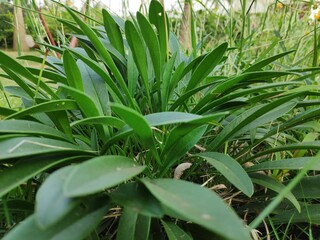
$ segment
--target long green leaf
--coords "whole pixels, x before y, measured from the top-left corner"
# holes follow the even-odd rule
[[[137,18],[141,33],[148,48],[151,58],[153,65],[153,67],[157,81],[157,84],[160,88],[160,84],[162,79],[162,70],[161,61],[162,57],[161,56],[160,45],[157,37],[151,25],[144,15],[143,15],[139,12],[137,12]]]
[[[136,222],[138,217],[138,213],[129,208],[124,208],[124,209],[122,212],[121,218],[120,218],[116,240],[135,240],[134,235],[135,237],[136,226]]]
[[[293,224],[294,223],[304,223],[308,224],[313,223],[311,224],[319,225],[320,223],[320,213],[319,208],[320,210],[320,204],[313,204],[307,205],[307,204],[302,207],[300,214],[296,209],[285,210],[280,213],[282,214],[278,214],[273,217],[272,218],[272,222],[275,224],[286,224],[289,222]]]
[[[51,168],[62,164],[63,163],[65,164],[71,162],[76,162],[82,160],[88,159],[88,156],[74,156],[76,157],[64,158],[54,158],[46,157],[45,159],[42,157],[34,158],[30,158],[19,162],[12,167],[6,169],[1,172],[0,179],[0,197],[1,197],[28,180],[33,177]]]
[[[35,215],[36,220],[38,224],[42,229],[46,229],[60,221],[64,217],[72,211],[79,203],[79,199],[70,198],[66,197],[63,193],[63,186],[65,182],[67,177],[70,173],[73,170],[74,166],[68,166],[57,171],[51,174],[45,181],[41,186],[38,191],[36,196]]]
[[[295,51],[293,50],[291,51],[285,52],[271,57],[255,63],[244,71],[242,72],[251,72],[258,71],[262,70],[262,68],[275,61],[278,59],[282,58],[282,57],[291,53]]]
[[[23,120],[3,120],[5,121],[0,121],[0,133],[3,134],[9,134],[16,133],[32,135],[37,136],[42,136],[63,140],[68,140],[67,136],[65,135],[61,132],[53,128],[43,124],[31,121]]]
[[[63,110],[74,110],[79,108],[74,100],[66,99],[62,99],[64,100],[52,100],[48,102],[41,103],[25,109],[21,111],[8,116],[6,119],[14,119],[23,118],[23,117],[38,113],[57,112]]]
[[[123,56],[125,55],[123,41],[122,35],[119,27],[117,23],[106,9],[103,9],[102,12],[104,23],[104,27],[111,43]]]
[[[269,149],[259,152],[253,156],[245,160],[247,161],[264,156],[268,154],[273,153],[284,151],[293,151],[305,149],[307,150],[310,149],[320,150],[320,141],[314,141],[310,142],[301,142],[293,144],[285,144],[287,145],[273,147]],[[300,156],[295,156],[298,157]]]
[[[96,106],[99,110],[99,112],[104,112],[102,113],[106,114],[109,101],[109,98],[105,82],[104,81],[101,77],[86,64],[81,60],[78,60],[77,62],[83,81],[83,85],[85,94],[89,96],[95,103]]]
[[[3,239],[6,240],[29,239],[40,240],[49,239],[56,240],[63,239],[74,240],[85,239],[95,228],[99,223],[106,212],[108,208],[108,200],[104,198],[98,198],[91,200],[87,200],[84,204],[80,204],[76,209],[69,214],[61,221],[47,229],[42,229],[38,226],[35,215],[32,215],[25,220],[19,224],[6,235]]]
[[[283,97],[272,102],[271,103],[260,106],[253,108],[252,108],[240,115],[223,129],[222,131],[207,147],[208,150],[214,150],[219,148],[222,144],[233,136],[238,132],[243,129],[249,124],[253,124],[255,126],[257,125],[254,123],[256,119],[264,115],[270,111],[283,104],[288,104],[289,101],[303,94],[304,93],[300,93],[298,94],[294,94],[286,96]]]
[[[119,186],[116,190],[109,194],[112,200],[121,206],[125,208],[129,208],[135,212],[142,215],[159,218],[162,218],[164,214],[161,206],[157,199],[155,199],[145,187],[144,185],[137,183],[129,183],[124,185]]]
[[[250,176],[252,180],[253,183],[258,184],[262,186],[272,190],[278,193],[280,193],[285,187],[285,185],[284,185],[273,178],[266,175],[261,174],[257,173],[251,173]],[[296,198],[292,193],[293,192],[289,192],[286,197],[300,213],[301,210],[301,208]]]
[[[77,65],[76,61],[69,51],[67,50],[65,50],[63,56],[63,62],[64,68],[68,83],[69,86],[74,88],[82,92],[84,91],[84,85],[83,87],[82,77],[78,66]]]
[[[254,191],[253,184],[249,176],[248,175],[239,163],[234,159],[227,155],[221,153],[213,152],[206,152],[198,154],[195,155],[205,159],[208,163],[214,167],[229,181],[236,187],[250,198],[253,195]]]
[[[133,23],[130,21],[126,21],[125,26],[125,32],[128,43],[133,54],[133,58],[138,69],[141,77],[142,78],[145,89],[145,93],[150,104],[151,99],[150,94],[150,88],[148,78],[148,71],[147,60],[146,51],[144,46],[144,42]]]
[[[143,179],[142,182],[149,190],[162,204],[166,209],[166,213],[170,216],[181,218],[183,220],[190,221],[218,234],[222,237],[226,239],[242,240],[251,239],[248,231],[246,230],[242,221],[214,192],[195,184],[181,180],[167,179],[161,179],[151,180]]]
[[[120,72],[109,53],[101,42],[96,34],[92,29],[92,28],[82,21],[80,17],[75,14],[70,8],[66,8],[70,14],[86,35],[97,50],[105,64],[108,66],[115,77],[118,83],[124,92],[131,107],[135,106],[133,101],[131,97],[127,86]]]
[[[292,190],[292,192],[296,198],[301,199],[305,198],[308,199],[308,198],[313,199],[317,198],[318,200],[320,197],[320,190],[319,186],[320,180],[320,175],[315,175],[317,176],[309,176],[302,178],[302,179],[298,185]],[[288,181],[284,183],[288,185]]]
[[[186,92],[187,92],[194,88],[213,71],[214,68],[218,65],[227,49],[228,45],[227,43],[223,43],[215,49],[210,52],[199,64],[193,73],[185,91]]]
[[[283,169],[292,170],[297,170],[302,169],[309,163],[313,161],[313,160],[318,157],[304,157],[300,158],[296,158],[284,159],[273,161],[269,161],[257,164],[253,166],[246,169],[247,172],[252,172],[276,169],[283,170]],[[320,171],[320,161],[317,161],[312,167],[310,170]]]
[[[83,119],[73,122],[70,124],[71,126],[82,125],[94,125],[98,124],[110,126],[120,129],[124,127],[125,126],[125,122],[117,118],[108,116],[101,116],[97,117],[92,117]]]
[[[153,135],[152,130],[145,118],[140,114],[134,110],[130,108],[121,105],[115,104],[114,103],[111,107],[113,111],[125,121],[141,139],[142,139],[144,143],[150,146],[153,145]]]
[[[103,115],[103,114],[102,110],[97,107],[92,99],[84,93],[76,89],[63,85],[59,86],[72,96],[76,101],[76,102],[83,113],[86,117],[92,117],[99,116]]]
[[[93,151],[84,148],[70,143],[65,141],[55,140],[46,138],[34,137],[16,137],[16,138],[1,140],[0,143],[0,160],[13,159],[11,158],[23,157],[42,154],[66,153],[70,153],[74,154],[81,153],[89,155],[93,153]]]
[[[64,186],[64,192],[67,196],[74,197],[83,196],[99,192],[103,190],[117,185],[141,173],[145,168],[145,166],[139,166],[136,162],[131,159],[125,157],[119,156],[101,156],[92,159],[77,166],[72,173],[68,177]]]
[[[108,74],[105,69],[104,70],[100,64],[85,56],[71,49],[68,50],[73,53],[75,55],[85,63],[97,74],[106,82],[108,90],[109,90],[110,94],[113,98],[113,101],[117,102],[119,101],[124,104],[126,103],[126,101],[122,93],[116,83],[111,78]]]
[[[38,78],[35,76],[27,69],[18,62],[7,55],[1,51],[0,52],[0,64],[4,65],[6,67],[16,73],[32,82],[33,84],[38,85]],[[52,98],[57,99],[58,97],[54,92],[50,86],[41,81],[39,81],[39,87],[41,88],[52,97]]]
[[[157,29],[158,33],[158,37],[161,51],[161,60],[163,66],[164,61],[165,63],[167,53],[168,45],[167,38],[170,32],[168,26],[169,26],[168,21],[168,19],[166,15],[164,16],[165,12],[163,11],[163,7],[160,3],[159,1],[153,0],[152,0],[149,7],[149,20],[151,24],[154,24]],[[167,24],[164,24],[166,20]]]
[[[185,232],[178,226],[172,222],[166,221],[161,221],[162,224],[166,232],[167,236],[169,240],[191,240],[194,239]]]
[[[239,75],[233,76],[225,80],[220,83],[215,85],[214,88],[199,101],[192,111],[192,112],[196,113],[202,108],[209,102],[213,100],[223,96],[223,93],[231,89],[234,89],[237,84],[244,83],[248,85],[255,83],[257,80],[261,81],[261,80],[265,81],[269,80],[273,78],[284,76],[292,73],[288,72],[272,71],[261,71],[259,72],[254,72],[244,73]]]
[[[207,125],[192,125],[184,124],[174,129],[170,134],[167,141],[165,146],[161,154],[163,163],[164,163],[161,171],[160,176],[163,176],[168,170],[171,167],[184,155],[191,149],[196,145],[207,129]]]

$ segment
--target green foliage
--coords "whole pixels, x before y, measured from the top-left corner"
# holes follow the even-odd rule
[[[307,88],[304,76],[313,77],[318,68],[301,69],[285,67],[279,71],[271,70],[270,64],[293,52],[290,51],[243,65],[235,75],[232,71],[226,75],[227,61],[234,54],[225,42],[205,53],[199,53],[195,48],[192,57],[179,50],[178,40],[164,23],[165,16],[160,2],[153,0],[150,5],[149,18],[141,14],[124,21],[103,10],[103,24],[95,23],[95,27],[90,26],[74,10],[65,7],[74,21],[60,21],[76,33],[81,47],[73,48],[46,46],[63,54],[61,59],[51,56],[23,56],[26,61],[45,63],[42,70],[27,67],[0,51],[0,66],[4,72],[3,76],[15,82],[20,88],[4,87],[5,92],[22,99],[21,112],[3,107],[0,113],[4,119],[0,123],[0,193],[3,212],[0,216],[5,225],[5,239],[33,238],[40,239],[166,239],[195,239],[205,233],[213,239],[250,239],[250,227],[258,227],[268,214],[277,225],[290,220],[292,215],[301,211],[300,217],[292,218],[296,222],[306,222],[306,215],[309,205],[312,209],[318,205],[302,203],[304,196],[297,183],[316,185],[316,180],[303,177],[307,170],[320,170],[316,155],[318,148],[317,135],[303,136],[320,117],[318,103],[315,99],[319,94],[311,88]],[[319,198],[318,192],[307,192],[307,198]],[[311,214],[312,222],[319,223],[319,215]],[[225,192],[214,191],[218,186],[228,188]],[[190,170],[182,167],[185,163],[193,164]],[[286,215],[278,216],[282,208],[286,208]],[[285,174],[290,174],[286,182],[282,183]],[[224,199],[236,200],[227,204]],[[305,169],[295,176],[295,171]],[[244,219],[248,222],[250,226],[245,226]],[[28,204],[34,205],[34,212]]]
[[[10,45],[12,44],[13,38],[13,12],[12,14],[13,9],[12,7],[5,3],[1,2],[0,5],[0,30],[1,28],[0,35],[0,46],[4,46],[6,48]]]

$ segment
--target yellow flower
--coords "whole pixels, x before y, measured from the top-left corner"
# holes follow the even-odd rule
[[[278,9],[283,9],[284,5],[282,3],[278,2],[277,3],[276,5]]]
[[[309,17],[310,21],[312,22],[316,21],[320,21],[320,6],[318,5],[312,5],[311,9],[311,13]]]

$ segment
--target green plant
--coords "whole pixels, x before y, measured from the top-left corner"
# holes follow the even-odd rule
[[[1,2],[0,5],[0,27],[1,31],[0,36],[0,41],[1,45],[0,46],[4,46],[5,50],[8,46],[8,45],[12,45],[13,31],[13,22],[12,7],[11,7],[6,4]]]
[[[246,220],[253,221],[252,227],[258,227],[262,220],[253,211],[260,211],[268,205],[262,188],[268,188],[279,194],[263,214],[277,213],[279,201],[290,211],[301,210],[300,203],[290,190],[297,191],[297,183],[308,169],[319,170],[319,166],[314,157],[290,156],[290,150],[319,149],[318,142],[286,145],[286,139],[293,140],[285,133],[306,122],[319,118],[318,102],[306,100],[310,95],[319,96],[302,82],[313,75],[317,68],[276,71],[262,69],[291,52],[287,52],[256,62],[236,75],[222,76],[230,48],[224,43],[201,56],[194,47],[192,56],[188,56],[179,50],[179,42],[171,32],[168,41],[169,25],[160,2],[151,1],[148,18],[138,12],[136,18],[125,21],[103,10],[103,22],[91,27],[82,20],[73,9],[66,8],[75,22],[59,20],[75,32],[82,46],[74,49],[46,46],[64,55],[61,59],[50,56],[23,56],[19,58],[41,63],[47,67],[39,69],[23,67],[19,62],[0,52],[0,63],[6,77],[14,81],[19,87],[4,87],[7,92],[23,99],[22,111],[1,107],[1,114],[6,118],[0,122],[0,191],[3,221],[7,228],[23,220],[5,235],[3,239],[35,238],[42,239],[82,239],[86,238],[147,239],[178,239],[198,239],[202,233],[205,239],[250,239],[249,229],[243,222],[244,212],[250,212]],[[267,170],[300,170],[303,166],[305,171],[292,178],[287,187],[277,179],[282,174],[273,171],[275,178],[256,172]],[[220,196],[207,188],[214,187],[221,182],[231,191]],[[288,152],[285,160],[270,161],[270,154],[276,154],[281,151]],[[221,198],[232,199],[237,195],[244,200],[228,205]],[[189,165],[184,163],[192,163],[192,167],[183,176],[184,180],[178,180]],[[216,179],[201,179],[205,174]],[[258,163],[246,168],[244,163]],[[254,189],[253,183],[263,186]],[[255,152],[257,146],[264,150]],[[174,167],[179,173],[173,174]],[[305,111],[304,106],[311,106]]]

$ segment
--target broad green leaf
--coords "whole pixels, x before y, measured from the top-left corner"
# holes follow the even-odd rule
[[[94,125],[98,124],[110,126],[120,129],[124,127],[125,126],[125,122],[118,118],[109,116],[101,116],[97,117],[94,117],[86,118],[73,122],[70,124],[71,126],[82,125]]]
[[[70,126],[69,115],[68,117],[68,112],[64,110],[60,110],[62,111],[51,112],[47,112],[46,114],[54,124],[56,128],[62,132],[63,132],[70,138],[68,139],[73,139],[73,135],[72,130]]]
[[[157,126],[161,124],[156,123],[162,123],[161,125],[167,124],[174,123],[178,122],[173,119],[176,114],[176,120],[180,120],[178,123],[183,123],[172,130],[168,138],[162,153],[162,155],[166,154],[166,153],[176,142],[180,141],[182,137],[189,134],[192,130],[201,126],[202,125],[212,124],[216,124],[215,119],[224,115],[229,112],[223,112],[204,116],[189,114],[191,113],[179,113],[166,112],[162,113],[158,113],[147,115],[146,118],[149,122],[151,126]],[[162,121],[161,121],[167,114],[169,116]],[[186,119],[180,119],[184,117]]]
[[[272,190],[278,193],[280,193],[285,187],[285,185],[284,185],[273,178],[266,175],[261,174],[257,173],[251,173],[250,176],[253,183],[258,184],[262,186]],[[291,192],[289,192],[286,197],[295,207],[299,212],[301,211],[301,207],[296,198]]]
[[[66,181],[64,187],[64,192],[67,196],[72,197],[84,196],[102,191],[105,189],[115,186],[141,173],[145,168],[145,166],[141,166],[133,160],[126,157],[118,156],[101,156],[92,159],[81,164],[79,164],[69,176]]]
[[[3,134],[9,134],[16,133],[32,135],[39,136],[44,136],[62,140],[66,140],[68,139],[66,135],[65,135],[61,132],[53,128],[43,124],[31,121],[23,120],[3,120],[5,121],[0,121],[0,133]]]
[[[36,195],[35,216],[37,223],[41,229],[46,229],[50,227],[60,221],[76,207],[80,203],[79,200],[81,199],[77,199],[66,197],[63,193],[63,186],[65,182],[67,177],[70,173],[73,170],[74,166],[69,166],[58,170],[51,174],[40,187]]]
[[[203,116],[194,114],[181,112],[161,112],[157,113],[154,113],[144,116],[150,126],[160,126],[164,125],[182,123],[186,123],[193,120],[203,118],[201,117]]]
[[[153,67],[157,81],[158,86],[160,87],[160,85],[162,78],[162,68],[161,61],[162,57],[161,56],[160,45],[157,37],[151,25],[144,15],[139,12],[137,12],[137,18],[141,33],[148,48],[151,58],[153,65]]]
[[[132,109],[118,104],[112,104],[111,109],[127,123],[133,130],[143,141],[146,144],[150,146],[153,142],[153,135],[152,130],[145,118],[139,113]]]
[[[20,118],[34,114],[39,113],[53,112],[57,112],[63,110],[74,110],[79,108],[74,100],[66,99],[62,99],[64,100],[52,100],[48,102],[41,103],[25,109],[8,116],[6,119],[15,119]]]
[[[97,108],[97,107],[92,99],[84,93],[76,89],[63,85],[59,86],[64,90],[69,94],[70,94],[73,99],[74,97],[74,99],[83,113],[85,117],[92,117],[104,115],[101,109]]]
[[[136,227],[136,222],[138,217],[138,213],[129,208],[124,208],[121,215],[117,232],[116,240],[135,240],[134,235],[135,235]]]
[[[59,240],[63,239],[74,240],[85,239],[95,228],[99,223],[102,219],[109,207],[108,199],[102,197],[89,200],[85,201],[83,204],[79,204],[77,208],[70,212],[71,213],[64,217],[63,221],[59,221],[59,222],[46,229],[42,229],[38,226],[37,221],[35,215],[30,216],[15,227],[2,239],[7,240],[28,239],[41,240],[48,239],[55,240]]]
[[[183,220],[190,221],[218,234],[222,237],[226,239],[242,240],[251,239],[248,231],[245,227],[241,219],[236,215],[234,211],[225,204],[214,192],[193,183],[180,180],[168,179],[161,179],[151,180],[143,179],[142,182],[149,190],[161,203],[166,209],[166,214],[175,217],[177,216]]]
[[[63,56],[63,63],[65,72],[69,87],[72,87],[82,92],[84,92],[84,88],[80,71],[74,58],[68,50],[65,50]]]
[[[111,43],[123,56],[125,55],[123,41],[122,35],[119,27],[117,23],[106,9],[103,9],[102,12],[104,23],[104,27]]]
[[[273,161],[269,161],[261,163],[255,164],[254,166],[247,168],[246,169],[247,172],[252,172],[276,169],[283,170],[283,169],[290,170],[297,170],[302,169],[308,164],[314,160],[319,158],[320,157],[304,157],[300,158],[294,158],[284,159]],[[311,170],[319,171],[320,169],[320,159],[314,165],[313,163]]]
[[[200,82],[212,72],[214,68],[218,65],[227,49],[228,45],[227,43],[223,43],[215,49],[213,50],[208,54],[206,56],[199,64],[193,73],[185,91],[187,92],[192,89],[196,87]]]
[[[161,221],[162,224],[166,232],[167,236],[169,240],[191,240],[194,239],[185,232],[178,226],[172,222],[166,221]]]
[[[311,224],[319,225],[320,223],[320,204],[304,204],[306,205],[302,206],[300,214],[296,209],[293,209],[281,211],[281,213],[276,215],[272,218],[272,222],[275,224],[286,224],[289,222],[293,224],[296,223],[304,223],[308,224],[313,223]]]
[[[151,223],[151,218],[146,216],[140,215],[139,215],[135,212],[131,210],[133,209],[124,208],[124,209],[121,215],[119,225],[118,227],[116,240],[147,240],[149,239],[149,235]]]
[[[251,179],[242,167],[236,160],[229,156],[221,153],[213,152],[203,152],[205,153],[196,154],[196,156],[203,158],[211,165],[215,168],[229,181],[236,187],[250,198],[253,195],[254,191],[253,185]]]
[[[147,63],[146,50],[144,44],[144,42],[139,33],[134,25],[131,21],[126,21],[125,26],[125,32],[127,40],[133,55],[133,58],[141,76],[145,88],[145,92],[149,101],[150,101],[150,90],[148,78],[148,68]]]
[[[163,162],[163,166],[161,171],[160,176],[162,176],[184,155],[191,149],[193,148],[195,144],[199,141],[207,129],[207,125],[198,125],[184,124],[179,126],[172,131],[168,137],[164,148],[161,154],[161,158]]]
[[[63,163],[65,164],[70,162],[74,162],[84,160],[89,157],[79,156],[67,158],[54,158],[46,156],[46,158],[41,157],[35,158],[31,158],[21,161],[14,165],[14,167],[7,168],[1,172],[0,177],[0,198],[29,179],[46,170],[59,165]]]
[[[87,149],[85,149],[81,146],[75,145],[65,141],[56,140],[52,139],[36,137],[18,137],[10,139],[0,140],[0,160],[10,159],[19,157],[23,157],[42,154],[52,154],[56,153],[75,154],[80,153],[85,154],[92,155],[93,152]]]
[[[77,62],[83,81],[83,85],[85,94],[89,96],[94,102],[96,106],[99,110],[99,112],[103,112],[105,115],[107,111],[107,106],[109,102],[109,98],[105,82],[104,81],[101,77],[86,64],[81,60],[78,60]]]
[[[124,185],[119,186],[116,190],[109,194],[110,198],[119,205],[125,208],[129,208],[135,212],[142,215],[159,218],[163,217],[163,211],[159,203],[150,193],[144,186],[138,183],[129,183]]]
[[[147,240],[151,239],[149,238],[151,223],[151,217],[142,215],[138,215],[138,217],[136,223],[135,235],[135,239]]]

